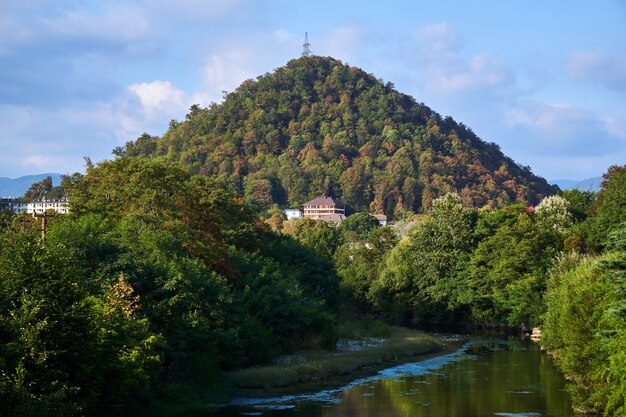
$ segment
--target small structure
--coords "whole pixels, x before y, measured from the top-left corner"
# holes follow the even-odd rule
[[[323,220],[323,217],[331,215],[338,214],[345,216],[345,210],[344,206],[334,201],[332,197],[320,196],[304,204],[304,210],[303,217],[318,220]]]
[[[388,219],[386,215],[382,214],[371,214],[379,223],[382,226],[387,226],[388,222]]]
[[[302,57],[310,57],[312,54],[310,48],[310,44],[308,38],[308,32],[305,32],[305,38],[304,42],[303,47]]]
[[[541,329],[539,328],[533,328],[531,332],[530,338],[535,341],[539,341],[541,337]]]
[[[333,223],[337,226],[344,220],[345,220],[346,216],[344,214],[334,213],[332,214],[324,215],[320,217],[320,221],[321,220],[327,223]]]
[[[287,220],[298,220],[302,218],[302,214],[301,210],[297,209],[285,209],[283,212]]]

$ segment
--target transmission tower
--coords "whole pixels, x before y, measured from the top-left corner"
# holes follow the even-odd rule
[[[310,50],[310,44],[308,40],[308,34],[309,33],[305,32],[305,40],[304,40],[302,56],[304,57],[308,57],[312,55],[312,54]]]

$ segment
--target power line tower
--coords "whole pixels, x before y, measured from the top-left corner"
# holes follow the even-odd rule
[[[308,57],[312,55],[311,51],[310,50],[310,44],[308,40],[308,34],[309,33],[305,32],[305,38],[304,42],[303,47],[302,57]]]

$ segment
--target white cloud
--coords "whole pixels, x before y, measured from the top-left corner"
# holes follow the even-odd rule
[[[84,10],[69,11],[53,17],[40,17],[35,22],[43,29],[42,33],[48,36],[53,35],[65,37],[85,39],[92,38],[120,41],[132,41],[144,38],[151,33],[151,26],[148,20],[144,9],[135,5],[123,3],[119,4],[111,3],[103,13],[95,13]]]
[[[221,101],[222,91],[232,91],[246,79],[252,78],[256,75],[251,69],[251,64],[254,54],[247,51],[233,49],[225,52],[220,55],[213,55],[203,69],[204,83],[204,87],[208,92],[213,101],[217,102]]]
[[[595,51],[591,52],[587,51],[578,51],[571,54],[568,59],[568,67],[570,75],[574,80],[595,84],[602,85],[608,89],[626,94],[626,57],[623,55],[612,54]]]
[[[477,54],[466,60],[459,60],[459,67],[455,70],[451,70],[451,66],[432,66],[426,73],[430,78],[427,82],[431,89],[435,89],[442,92],[449,93],[462,93],[471,90],[493,88],[492,94],[496,95],[500,95],[505,93],[511,89],[512,74],[496,59],[485,54]]]
[[[45,171],[56,172],[71,172],[83,169],[83,156],[91,156],[95,161],[110,156],[113,148],[137,137],[144,132],[159,135],[164,133],[170,120],[183,118],[190,105],[205,100],[201,94],[187,94],[169,81],[158,80],[150,82],[133,84],[109,100],[93,102],[74,102],[52,109],[41,109],[23,106],[0,105],[0,165],[9,170],[5,175],[14,176],[29,173]]]
[[[202,68],[203,81],[202,93],[212,101],[221,102],[223,91],[231,92],[247,79],[255,78],[274,69],[277,63],[285,63],[288,59],[299,57],[301,39],[295,35],[283,29],[270,32],[263,32],[230,38],[214,46],[209,59],[205,61]]]
[[[414,38],[418,46],[422,51],[427,52],[432,56],[445,56],[450,54],[455,55],[461,49],[462,43],[460,34],[447,23],[439,23],[422,27],[415,30],[414,34]]]
[[[103,46],[102,42],[125,43],[145,40],[156,35],[149,20],[145,7],[123,1],[112,1],[104,3],[102,10],[92,10],[80,4],[73,4],[67,8],[46,6],[34,7],[27,2],[16,3],[9,7],[5,15],[0,18],[0,53],[21,53],[23,48],[48,46],[52,43],[56,44],[55,53],[59,53],[59,46],[63,45],[63,50],[67,53],[80,52],[81,48],[75,45],[91,45],[95,42]]]
[[[90,127],[92,131],[91,138],[101,143],[105,142],[109,150],[122,143],[134,139],[144,132],[159,135],[164,133],[170,120],[182,118],[193,103],[202,103],[203,97],[199,94],[188,94],[174,85],[169,81],[158,80],[156,81],[133,84],[128,87],[126,91],[110,100],[93,103],[89,108],[71,106],[60,110],[61,118],[71,126],[82,127]]]
[[[51,156],[34,154],[26,157],[24,162],[29,165],[33,166],[40,170],[49,167],[52,161]]]
[[[523,102],[506,113],[506,122],[516,130],[517,135],[527,138],[522,143],[512,144],[519,149],[524,148],[535,151],[539,155],[543,152],[571,157],[593,157],[606,156],[612,154],[621,142],[626,139],[616,123],[604,116],[588,110],[561,103],[549,104]]]
[[[613,136],[624,139],[626,139],[626,117],[622,117],[620,118],[612,116],[605,116],[602,120],[604,124],[606,131]]]
[[[181,90],[176,88],[168,81],[158,81],[134,84],[128,87],[129,90],[138,96],[145,111],[152,112],[159,110],[175,108],[179,108],[182,104],[186,94]]]
[[[7,15],[0,16],[0,56],[8,54],[15,45],[26,43],[31,41],[34,36],[31,30],[26,26],[18,22]]]
[[[446,23],[439,23],[428,26],[422,27],[415,30],[412,42],[406,47],[411,52],[409,58],[414,70],[417,70],[418,85],[420,89],[441,97],[447,96],[453,100],[457,100],[460,94],[474,94],[479,93],[484,97],[496,97],[514,93],[516,87],[514,73],[500,59],[485,53],[476,53],[467,57],[463,54],[464,44],[462,37],[453,27]]]

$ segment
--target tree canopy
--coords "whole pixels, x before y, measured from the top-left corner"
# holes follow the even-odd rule
[[[333,343],[338,284],[332,265],[292,238],[272,233],[255,211],[218,179],[192,175],[185,170],[160,161],[122,158],[93,166],[71,186],[71,214],[51,219],[44,244],[34,221],[17,216],[0,231],[0,404],[9,415],[114,415],[157,394],[163,398],[180,391],[209,390],[218,385],[217,371],[268,361],[277,355],[305,346],[321,347]]]

